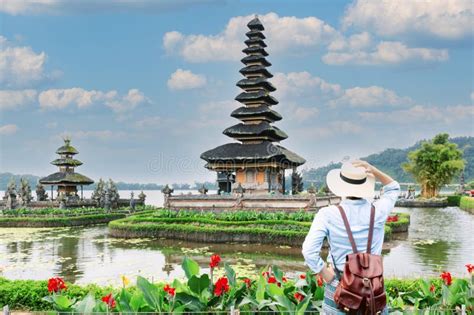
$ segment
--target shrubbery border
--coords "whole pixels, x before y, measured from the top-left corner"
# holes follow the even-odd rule
[[[51,311],[51,304],[41,299],[48,295],[47,284],[47,280],[11,280],[0,277],[0,309],[7,304],[11,310],[24,311]],[[98,299],[112,292],[116,292],[121,288],[115,288],[108,286],[101,286],[93,284],[83,286],[67,283],[68,290],[64,294],[71,298],[82,299],[90,292]],[[409,279],[387,278],[385,282],[386,291],[389,296],[393,298],[397,297],[399,292],[416,291],[420,289],[419,279]],[[433,281],[441,282],[439,279]],[[131,290],[135,289],[132,286]]]
[[[165,238],[189,241],[219,243],[252,243],[290,245],[291,246],[300,246],[307,234],[307,231],[274,230],[262,228],[246,227],[246,225],[255,224],[292,224],[305,226],[309,227],[311,223],[287,220],[268,220],[246,221],[225,221],[202,218],[147,218],[139,216],[113,221],[109,223],[109,232],[111,236],[125,238]],[[392,230],[390,226],[385,226],[385,240],[389,240],[392,235]],[[197,222],[217,225],[214,227],[205,227],[190,225],[191,222]],[[226,229],[222,227],[226,225],[235,226],[231,229]],[[177,222],[183,222],[188,224],[175,223]]]
[[[105,224],[115,220],[125,218],[126,214],[114,213],[108,214],[100,214],[66,217],[68,216],[54,217],[0,217],[0,227],[59,227],[80,226],[101,224]]]

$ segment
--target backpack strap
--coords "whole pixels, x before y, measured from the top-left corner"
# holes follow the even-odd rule
[[[337,205],[344,223],[345,227],[347,233],[352,247],[353,253],[357,253],[357,247],[354,240],[353,235],[351,231],[349,223],[346,215],[343,208],[339,205]]]
[[[371,206],[371,210],[369,228],[369,233],[368,237],[367,248],[366,252],[370,254],[371,252],[371,248],[373,236],[374,228],[375,210],[375,208],[373,204]]]

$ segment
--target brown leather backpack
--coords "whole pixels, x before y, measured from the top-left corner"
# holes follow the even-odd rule
[[[347,217],[342,207],[338,205],[352,248],[353,253],[346,256],[346,261],[340,281],[335,291],[334,300],[340,309],[350,314],[360,313],[365,314],[377,314],[382,312],[386,305],[386,295],[384,287],[382,255],[371,255],[371,249],[374,226],[375,209],[372,204],[371,210],[369,231],[367,247],[367,253],[358,253]]]

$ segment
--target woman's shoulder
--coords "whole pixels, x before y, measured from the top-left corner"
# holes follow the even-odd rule
[[[319,209],[317,213],[317,216],[321,217],[322,216],[326,217],[330,216],[335,213],[338,213],[338,210],[337,205],[328,205],[330,206],[326,206]]]

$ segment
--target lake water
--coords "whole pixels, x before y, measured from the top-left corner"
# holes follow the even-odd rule
[[[69,281],[82,284],[92,283],[120,285],[120,275],[125,275],[133,279],[138,275],[157,280],[170,280],[176,277],[184,277],[180,265],[185,254],[198,261],[203,270],[207,270],[210,254],[217,253],[237,269],[239,275],[252,275],[257,270],[268,264],[275,264],[292,275],[306,270],[299,247],[292,247],[272,245],[203,244],[160,239],[156,240],[140,239],[128,240],[109,238],[106,225],[86,228],[57,228],[51,229],[5,228],[0,229],[0,275],[13,279],[46,279],[54,275],[62,276]],[[395,210],[411,213],[411,224],[408,233],[397,235],[397,239],[385,244],[384,255],[385,276],[390,277],[438,276],[441,271],[447,270],[458,276],[466,276],[464,264],[474,262],[474,216],[455,207],[432,209],[410,208],[399,208]],[[150,197],[159,195],[149,194]]]

